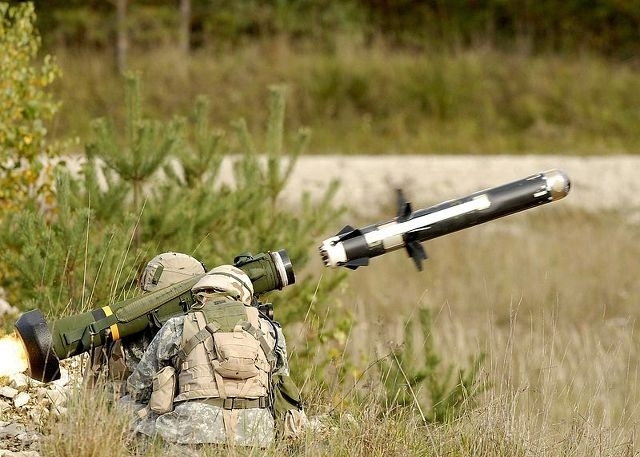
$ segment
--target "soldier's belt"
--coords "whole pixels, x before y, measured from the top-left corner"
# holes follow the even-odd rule
[[[222,408],[226,410],[260,408],[268,408],[270,405],[269,398],[265,396],[266,397],[260,397],[256,399],[232,398],[212,398],[197,400],[198,401],[210,405]]]

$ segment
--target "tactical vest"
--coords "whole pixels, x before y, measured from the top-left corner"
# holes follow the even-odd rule
[[[261,329],[257,309],[245,306],[242,302],[221,300],[207,303],[202,309],[190,311],[185,317],[181,348],[177,356],[178,380],[178,394],[173,401],[201,400],[228,409],[263,407],[270,407],[270,377],[274,361],[273,344],[267,344],[267,337]]]

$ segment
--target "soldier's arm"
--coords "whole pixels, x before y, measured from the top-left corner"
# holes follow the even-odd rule
[[[166,322],[153,339],[148,347],[143,354],[141,359],[134,371],[127,381],[127,389],[132,398],[137,402],[147,403],[151,395],[153,380],[153,375],[162,368],[170,364],[173,356],[177,354],[182,334],[182,319],[176,318],[172,318]]]
[[[280,325],[277,321],[260,318],[260,325],[261,329],[265,335],[269,335],[267,339],[272,347],[276,358],[276,363],[272,374],[279,374],[287,376],[289,375],[289,371],[288,358],[285,338]]]
[[[275,322],[276,340],[275,352],[277,357],[277,363],[275,371],[277,373],[285,376],[289,376],[289,370],[288,357],[286,343],[284,335],[281,327],[278,322]]]

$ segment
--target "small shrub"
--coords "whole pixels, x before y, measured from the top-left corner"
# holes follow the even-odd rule
[[[436,350],[432,333],[432,318],[430,309],[422,308],[419,312],[420,335],[423,341],[422,352],[422,365],[417,364],[420,349],[415,346],[414,324],[411,320],[407,322],[405,328],[405,337],[403,345],[392,349],[388,358],[382,361],[381,375],[387,394],[385,401],[392,405],[417,408],[424,422],[449,422],[458,417],[471,405],[483,388],[478,381],[479,370],[485,358],[485,354],[479,354],[473,358],[470,369],[456,369],[452,366],[448,366],[443,371],[441,367],[442,361]]]

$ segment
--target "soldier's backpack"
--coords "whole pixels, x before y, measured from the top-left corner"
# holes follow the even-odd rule
[[[182,344],[175,363],[178,373],[178,386],[175,402],[199,399],[206,399],[207,403],[227,409],[256,408],[271,408],[273,403],[271,397],[271,374],[275,360],[272,347],[267,341],[267,335],[261,331],[257,308],[249,307],[238,301],[217,300],[208,302],[201,308],[191,310],[185,317]]]

